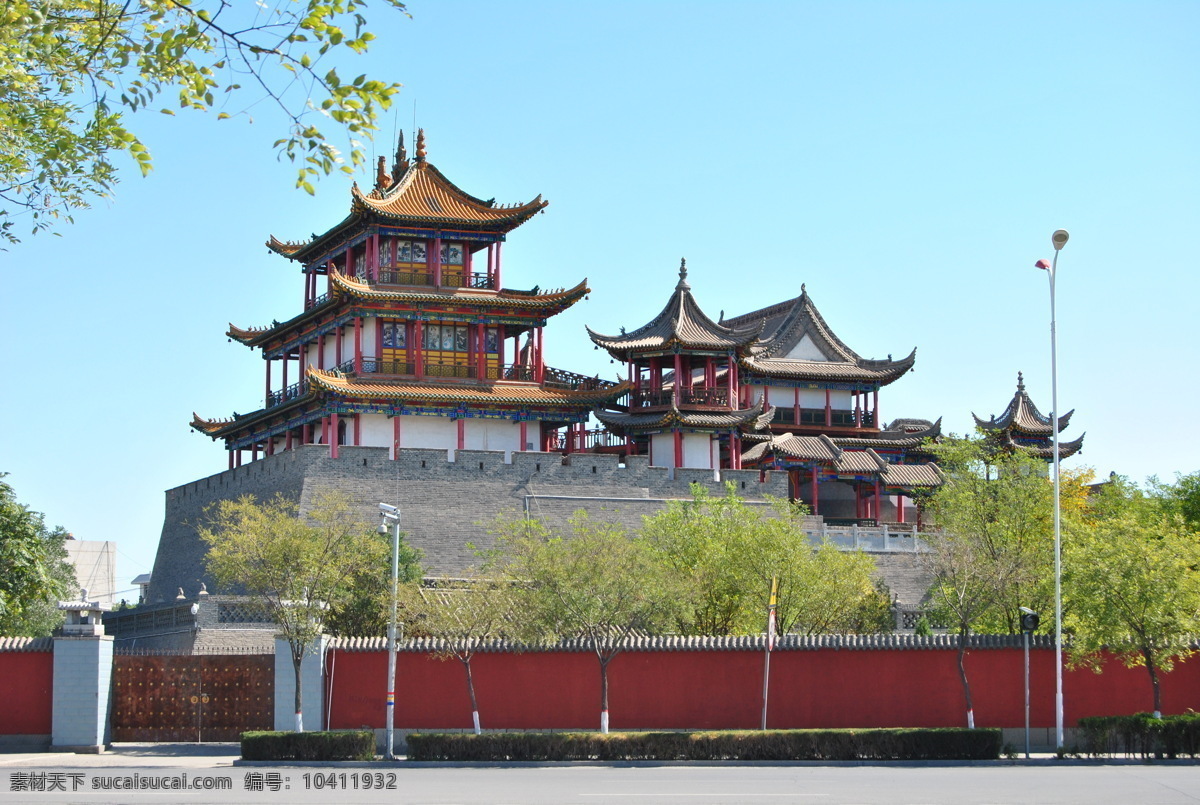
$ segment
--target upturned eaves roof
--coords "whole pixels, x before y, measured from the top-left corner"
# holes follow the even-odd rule
[[[1051,418],[1041,413],[1026,392],[1022,374],[1018,373],[1017,390],[1003,413],[998,417],[993,416],[988,420],[984,420],[972,413],[977,426],[985,431],[994,431],[1011,430],[1032,436],[1052,436],[1054,431]],[[1071,410],[1058,418],[1058,429],[1060,433],[1066,429],[1075,410]]]
[[[737,327],[727,327],[711,320],[701,309],[692,296],[686,277],[686,266],[681,264],[679,281],[668,303],[655,318],[635,331],[614,336],[602,335],[586,327],[591,340],[617,358],[624,359],[630,352],[660,350],[675,347],[698,350],[733,350],[747,348],[761,333],[762,321]]]
[[[769,421],[774,414],[774,408],[770,406],[764,407],[762,397],[750,408],[731,411],[682,411],[673,404],[668,408],[648,413],[632,413],[597,410],[593,412],[597,419],[608,428],[618,433],[623,433],[627,430],[639,431],[662,427],[686,427],[724,429],[744,426],[761,427],[763,420]]]

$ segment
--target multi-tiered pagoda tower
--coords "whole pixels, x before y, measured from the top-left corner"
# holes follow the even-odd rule
[[[568,290],[511,290],[502,286],[502,246],[508,234],[548,205],[540,196],[529,202],[500,206],[464,193],[427,160],[424,131],[418,133],[415,159],[409,162],[402,137],[390,173],[380,157],[375,186],[368,194],[353,186],[349,216],[324,233],[302,243],[269,239],[268,248],[300,265],[303,282],[303,309],[292,318],[260,328],[229,327],[228,336],[262,352],[266,370],[263,408],[224,420],[193,418],[192,427],[226,443],[231,467],[301,445],[322,444],[337,458],[340,445],[388,447],[393,458],[404,447],[517,451],[550,449],[559,443],[559,429],[586,422],[591,409],[624,393],[626,386],[546,367],[543,332],[548,319],[571,306],[589,292],[585,279]]]
[[[972,413],[977,427],[985,436],[989,447],[997,451],[1020,452],[1052,463],[1054,454],[1054,424],[1050,416],[1043,415],[1032,401],[1025,388],[1023,374],[1019,372],[1016,391],[1012,399],[999,417],[993,416],[986,421]],[[1059,441],[1060,459],[1071,457],[1081,450],[1086,433],[1071,441]],[[1074,409],[1057,418],[1059,435],[1068,428]]]

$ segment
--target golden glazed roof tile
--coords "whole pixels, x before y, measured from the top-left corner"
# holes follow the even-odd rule
[[[434,302],[452,305],[483,306],[498,306],[528,308],[551,308],[566,309],[590,292],[585,279],[572,288],[545,292],[526,292],[504,289],[498,291],[464,288],[452,288],[421,290],[403,289],[387,289],[344,275],[335,269],[330,274],[331,283],[336,290],[356,298],[387,301]]]
[[[614,399],[627,392],[631,386],[627,381],[602,389],[573,391],[554,389],[528,383],[499,383],[488,385],[456,385],[406,381],[387,382],[368,378],[350,378],[335,372],[318,370],[310,366],[307,371],[307,376],[315,389],[324,390],[351,397],[379,399],[398,399],[418,401],[445,401],[489,405],[519,404],[572,406],[598,404]]]

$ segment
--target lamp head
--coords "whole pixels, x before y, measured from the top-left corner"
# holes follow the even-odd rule
[[[1020,606],[1019,609],[1022,613],[1029,614],[1036,614],[1034,610],[1024,606]]]
[[[1058,229],[1052,235],[1052,244],[1055,250],[1058,251],[1062,249],[1069,239],[1069,233],[1063,229]]]
[[[1051,264],[1049,260],[1043,259],[1039,259],[1035,264],[1036,268],[1044,270],[1051,270]]]

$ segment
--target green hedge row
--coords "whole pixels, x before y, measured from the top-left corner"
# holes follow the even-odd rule
[[[311,761],[338,760],[372,760],[375,756],[375,738],[372,731],[317,731],[311,732],[267,731],[244,732],[241,736],[241,756],[243,760],[288,760]]]
[[[1180,715],[1171,715],[1158,719],[1148,712],[1125,716],[1106,716],[1079,719],[1079,751],[1091,755],[1125,754],[1129,756],[1177,758],[1181,756],[1200,757],[1200,714],[1191,712]]]
[[[564,733],[412,734],[407,737],[409,760],[430,761],[738,760],[905,760],[998,759],[1001,749],[1001,732],[997,729],[946,729],[890,729],[684,732]]]

